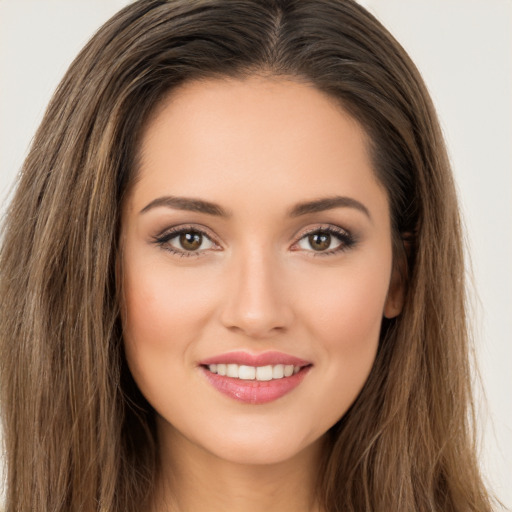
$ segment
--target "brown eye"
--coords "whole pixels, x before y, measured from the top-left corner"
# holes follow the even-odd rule
[[[310,252],[333,254],[347,248],[351,247],[354,242],[352,236],[344,229],[336,227],[330,227],[312,231],[304,235],[297,243],[298,248]]]
[[[209,250],[220,250],[219,246],[211,239],[209,235],[200,230],[189,228],[174,229],[155,238],[155,243],[162,248],[180,256],[185,256],[200,255]]]
[[[315,233],[308,235],[308,241],[311,248],[315,251],[323,251],[329,249],[331,244],[331,235],[328,233],[323,233]]]
[[[198,250],[201,246],[203,241],[203,236],[201,233],[190,231],[192,232],[184,232],[179,235],[179,242],[181,246],[184,250],[190,251],[194,251]]]

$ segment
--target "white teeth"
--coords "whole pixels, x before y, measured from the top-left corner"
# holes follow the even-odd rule
[[[226,374],[228,377],[237,378],[239,377],[239,365],[235,364],[227,364],[227,369]]]
[[[222,376],[226,376],[243,380],[248,380],[269,381],[275,379],[280,379],[285,377],[289,377],[297,373],[301,370],[300,366],[278,364],[276,365],[269,365],[258,367],[243,365],[231,364],[220,364],[212,364],[208,366],[209,371]]]
[[[256,370],[256,380],[261,381],[267,381],[272,380],[273,375],[272,366],[268,365],[269,366],[257,367]]]
[[[238,375],[239,378],[245,380],[254,380],[256,377],[256,368],[251,366],[241,365],[240,364]]]
[[[284,377],[284,365],[282,364],[278,364],[273,367],[272,376],[273,379],[280,379]]]

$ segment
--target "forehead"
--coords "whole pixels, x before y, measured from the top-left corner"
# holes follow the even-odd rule
[[[305,195],[316,197],[337,194],[361,195],[371,189],[384,193],[375,177],[369,156],[367,136],[360,124],[345,111],[337,101],[308,84],[288,79],[273,79],[252,77],[245,79],[219,79],[187,83],[171,93],[158,107],[147,124],[141,141],[139,174],[134,193],[140,201],[151,201],[157,193],[206,197],[216,201],[240,202],[243,207],[244,199],[255,197],[269,201],[279,198],[290,202],[303,200]]]

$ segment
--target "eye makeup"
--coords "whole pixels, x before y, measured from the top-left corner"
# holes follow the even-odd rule
[[[223,249],[212,235],[203,228],[196,225],[182,225],[168,229],[152,238],[152,242],[162,249],[180,257],[199,257],[210,251],[219,251]],[[292,244],[289,250],[310,252],[313,256],[331,256],[349,250],[357,243],[356,237],[348,231],[338,226],[330,225],[315,226],[315,227],[302,232],[297,241]]]
[[[222,250],[221,245],[214,241],[212,236],[202,227],[195,225],[181,225],[167,229],[163,232],[153,237],[152,242],[162,249],[167,251],[174,255],[181,257],[198,257],[204,255],[205,252],[213,250],[217,251]]]
[[[330,225],[324,225],[310,229],[302,233],[298,241],[292,246],[292,250],[305,250],[312,253],[315,257],[319,256],[323,257],[337,254],[348,250],[354,247],[357,242],[356,237],[349,231],[338,226]],[[303,242],[311,248],[305,248],[301,242]]]

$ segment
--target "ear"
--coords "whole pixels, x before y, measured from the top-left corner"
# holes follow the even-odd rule
[[[384,318],[391,319],[397,317],[402,311],[404,302],[405,290],[405,273],[402,273],[402,269],[395,265],[392,274],[384,308]]]
[[[391,319],[397,317],[402,311],[404,303],[407,285],[408,267],[408,262],[412,247],[412,236],[410,233],[402,234],[396,248],[395,255],[390,283],[384,307],[384,318]]]

